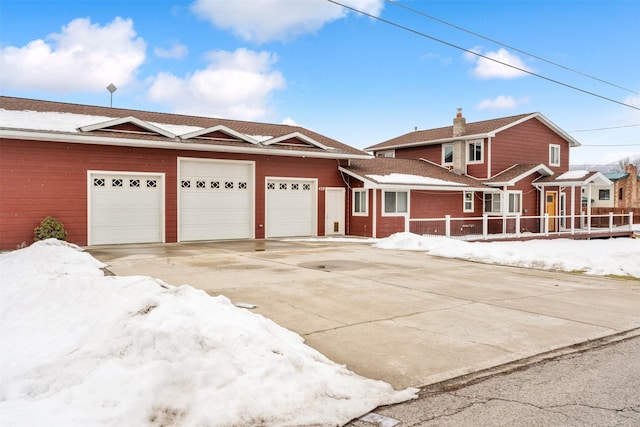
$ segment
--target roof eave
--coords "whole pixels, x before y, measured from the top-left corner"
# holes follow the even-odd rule
[[[301,157],[335,159],[370,159],[371,155],[363,154],[336,153],[335,151],[317,152],[272,149],[266,150],[252,145],[244,147],[169,141],[155,141],[125,138],[113,138],[102,136],[81,135],[77,134],[25,131],[10,129],[0,129],[0,138],[8,138],[21,140],[42,141],[96,145],[123,146],[127,147],[184,150],[207,152],[217,152],[266,155],[290,157]]]
[[[491,132],[490,133],[486,133],[444,138],[432,140],[420,141],[408,143],[398,144],[391,146],[387,146],[383,147],[375,148],[375,146],[368,147],[363,149],[365,151],[375,151],[388,150],[400,148],[406,148],[418,146],[431,145],[435,145],[443,143],[452,142],[463,140],[464,141],[472,139],[477,139],[490,137],[494,136]]]

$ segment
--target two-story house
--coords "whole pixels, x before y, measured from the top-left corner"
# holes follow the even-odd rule
[[[570,148],[581,146],[576,140],[540,113],[533,113],[468,123],[459,108],[451,126],[411,132],[366,148],[375,155],[374,159],[353,161],[339,169],[346,175],[352,193],[350,222],[352,233],[382,237],[398,231],[407,230],[421,232],[426,230],[415,230],[410,220],[448,217],[461,218],[477,218],[485,215],[505,218],[519,216],[518,229],[522,231],[555,231],[579,226],[581,203],[580,189],[592,183],[608,183],[607,179],[599,172],[569,171]],[[442,225],[432,222],[428,234],[442,234]],[[497,225],[504,232],[517,223],[504,220]],[[473,221],[466,221],[463,226],[473,226]],[[548,217],[546,224],[541,219],[546,213]]]

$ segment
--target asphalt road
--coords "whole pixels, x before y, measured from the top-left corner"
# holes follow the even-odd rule
[[[570,354],[528,366],[512,373],[497,375],[474,384],[447,391],[424,392],[420,399],[390,407],[380,408],[374,412],[390,419],[379,418],[377,423],[354,421],[348,425],[360,427],[385,426],[391,427],[397,421],[396,427],[415,426],[457,426],[517,426],[521,427],[564,426],[640,426],[640,336],[582,352]]]

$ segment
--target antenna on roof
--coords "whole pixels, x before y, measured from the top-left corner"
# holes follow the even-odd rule
[[[110,83],[106,88],[110,93],[110,108],[112,108],[113,94],[117,89],[117,87],[112,83]]]

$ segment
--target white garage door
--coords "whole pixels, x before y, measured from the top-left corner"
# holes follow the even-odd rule
[[[316,180],[300,179],[292,179],[268,178],[267,182],[266,199],[266,237],[282,237],[313,236],[317,235],[316,214]]]
[[[246,162],[207,160],[179,159],[179,241],[188,241],[253,238],[254,162]]]
[[[164,238],[164,174],[129,173],[96,171],[89,171],[89,206],[88,245],[163,242]]]

